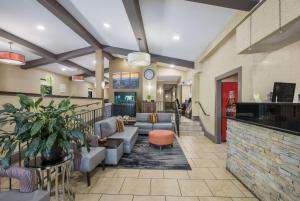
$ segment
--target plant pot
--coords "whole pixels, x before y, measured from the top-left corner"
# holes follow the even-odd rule
[[[44,163],[51,163],[59,161],[63,158],[65,154],[64,153],[62,148],[56,143],[52,148],[52,149],[48,151],[49,150],[44,150],[42,153],[42,159]]]

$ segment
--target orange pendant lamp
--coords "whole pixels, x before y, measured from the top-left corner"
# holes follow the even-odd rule
[[[25,57],[24,55],[13,52],[12,51],[12,42],[9,42],[10,46],[10,51],[0,51],[0,62],[3,63],[13,65],[25,65]]]

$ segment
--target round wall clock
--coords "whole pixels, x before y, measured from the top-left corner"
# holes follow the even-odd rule
[[[144,75],[145,79],[150,80],[152,80],[154,78],[155,74],[155,73],[152,69],[148,69],[144,71]]]

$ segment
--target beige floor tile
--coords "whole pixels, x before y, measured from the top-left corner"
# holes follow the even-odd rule
[[[212,173],[217,179],[235,179],[233,175],[228,171],[224,168],[209,168],[209,169]]]
[[[212,159],[213,161],[217,166],[217,167],[222,168],[226,168],[226,160],[224,159]]]
[[[205,181],[208,185],[209,188],[212,192],[214,196],[231,197],[244,197],[244,194],[233,184],[231,180],[205,180]]]
[[[178,183],[176,179],[152,179],[151,182],[151,195],[166,195],[181,196],[181,195]]]
[[[142,179],[130,178],[126,178],[124,183],[121,189],[120,194],[124,194],[141,195],[149,195],[150,193],[150,179]]]
[[[90,193],[101,193],[114,194],[118,194],[120,190],[125,179],[123,178],[102,178],[98,180],[98,181],[93,187],[90,191]]]
[[[101,196],[101,194],[76,194],[75,197],[75,201],[99,201],[99,200]]]
[[[217,155],[214,154],[216,153],[201,153],[203,152],[197,154],[199,159],[218,159]]]
[[[232,181],[238,188],[246,197],[250,197],[250,198],[255,196],[241,183],[237,180],[232,180]]]
[[[165,196],[134,196],[133,201],[165,201]]]
[[[111,168],[106,168],[105,170],[99,169],[96,173],[97,176],[102,177],[114,177],[115,173],[116,173],[117,169]]]
[[[164,170],[164,178],[168,178],[181,179],[189,179],[189,176],[187,171],[183,170]]]
[[[210,172],[208,168],[194,168],[190,171],[188,171],[189,177],[192,179],[215,179],[215,178],[211,172]]]
[[[140,170],[138,169],[117,169],[116,173],[115,173],[114,177],[120,177],[133,178],[137,178],[139,175]]]
[[[219,197],[199,197],[200,201],[232,201],[232,199],[231,198]]]
[[[192,159],[188,159],[187,157],[188,162],[191,167],[192,168],[196,167],[196,166]]]
[[[233,201],[260,201],[258,199],[254,198],[232,198]]]
[[[180,187],[182,196],[211,196],[212,194],[206,184],[203,180],[178,180]]]
[[[167,196],[166,199],[166,201],[199,201],[198,197],[179,197],[171,196]]]
[[[212,160],[208,159],[192,159],[195,165],[195,167],[217,167],[217,166]]]
[[[163,178],[163,170],[146,170],[144,169],[140,171],[139,179],[140,178]]]
[[[133,200],[133,196],[131,195],[102,195],[101,199],[99,200],[102,201],[131,201]]]

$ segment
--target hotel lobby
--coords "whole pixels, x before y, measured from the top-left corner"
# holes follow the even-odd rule
[[[300,0],[94,0],[0,0],[0,201],[149,201],[300,201]]]

